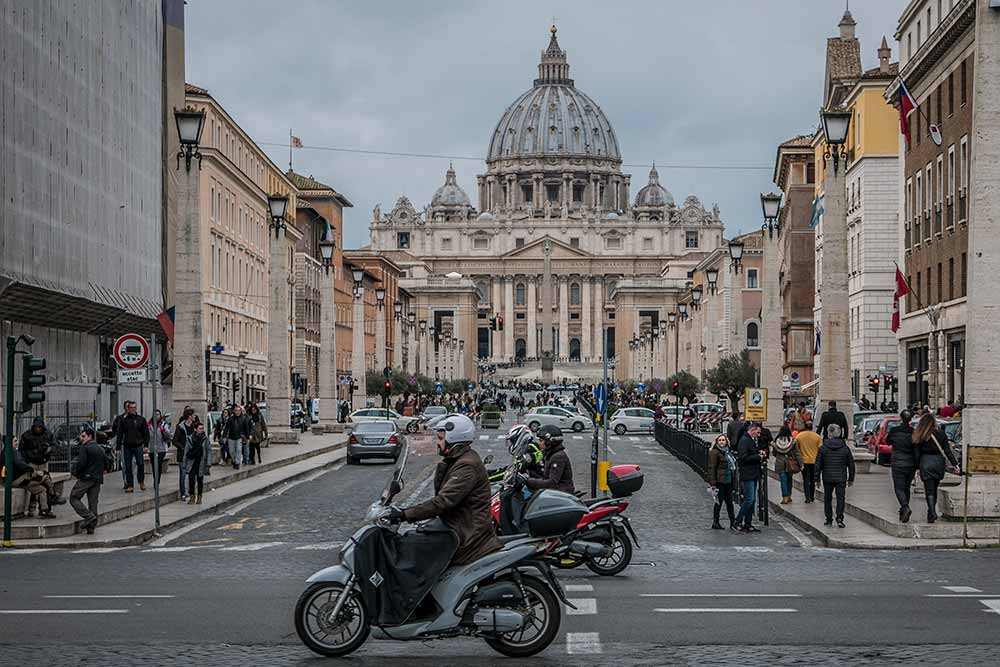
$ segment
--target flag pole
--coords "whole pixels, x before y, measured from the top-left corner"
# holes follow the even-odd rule
[[[292,130],[290,127],[289,132],[289,169],[290,173],[293,169],[292,168]]]

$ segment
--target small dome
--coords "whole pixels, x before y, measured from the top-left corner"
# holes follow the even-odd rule
[[[447,207],[449,208],[467,206],[471,206],[471,201],[467,194],[457,183],[456,175],[451,165],[446,174],[445,184],[438,189],[432,198],[431,207]]]
[[[482,221],[492,221],[496,220],[496,216],[488,211],[483,211],[477,218],[477,220]]]
[[[647,185],[640,189],[636,196],[635,207],[661,207],[666,206],[671,207],[675,205],[673,197],[659,182],[658,173],[654,164],[649,174],[649,181]]]
[[[610,212],[609,212],[605,215],[605,219],[610,220],[615,220],[619,219],[619,215],[616,212],[612,211]]]

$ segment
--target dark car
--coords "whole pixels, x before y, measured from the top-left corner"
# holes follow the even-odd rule
[[[371,421],[359,422],[355,424],[348,441],[347,452],[347,464],[355,464],[364,458],[390,458],[395,462],[400,455],[405,444],[405,437],[393,420]]]

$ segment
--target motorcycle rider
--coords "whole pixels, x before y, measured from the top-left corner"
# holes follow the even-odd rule
[[[416,522],[439,516],[458,536],[459,546],[452,560],[453,565],[467,564],[500,549],[502,545],[496,537],[492,525],[491,492],[486,469],[478,453],[471,447],[476,435],[475,424],[465,415],[453,415],[435,424],[438,452],[443,459],[437,466],[434,479],[435,496],[420,504],[404,509],[391,507],[385,518],[391,523]]]
[[[552,425],[544,425],[537,430],[536,435],[543,449],[543,469],[541,477],[526,477],[522,480],[529,490],[552,489],[572,494],[575,492],[571,463],[563,444],[563,434],[559,427]]]

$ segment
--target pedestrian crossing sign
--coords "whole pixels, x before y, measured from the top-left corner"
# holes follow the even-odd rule
[[[746,411],[746,419],[749,421],[760,421],[762,422],[767,420],[767,388],[746,387],[745,391]]]

